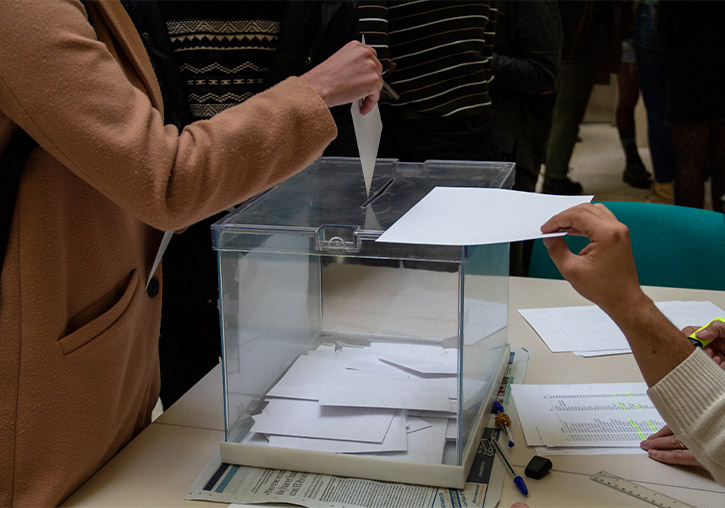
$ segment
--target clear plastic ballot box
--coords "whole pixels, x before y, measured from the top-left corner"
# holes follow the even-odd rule
[[[450,487],[463,487],[510,355],[507,338],[509,244],[460,247],[382,243],[375,239],[436,186],[511,188],[514,177],[513,163],[438,161],[408,163],[378,159],[369,195],[366,191],[359,158],[321,158],[302,172],[244,204],[212,226],[213,244],[218,256],[222,336],[225,439],[221,444],[221,460],[227,463]]]

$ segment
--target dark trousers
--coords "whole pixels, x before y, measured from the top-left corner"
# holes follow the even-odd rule
[[[595,80],[597,62],[590,58],[573,60],[563,61],[561,65],[556,99],[552,119],[552,125],[547,144],[545,166],[545,178],[552,180],[563,180],[567,178],[569,164],[574,148],[579,130],[579,126],[583,119]]]
[[[647,115],[648,140],[655,180],[660,183],[667,183],[672,181],[674,177],[674,163],[675,157],[673,147],[672,131],[666,120],[666,100],[667,59],[655,37],[653,22],[653,9],[642,1],[638,6],[634,37],[634,43],[639,81]]]
[[[161,382],[160,396],[163,407],[167,409],[218,363],[221,352],[221,343],[219,322],[216,254],[211,245],[211,224],[223,215],[221,214],[191,226],[183,233],[174,235],[165,254],[162,266],[163,284],[162,314],[159,347]]]

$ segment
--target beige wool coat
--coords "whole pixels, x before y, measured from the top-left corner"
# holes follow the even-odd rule
[[[325,103],[302,79],[292,78],[237,106],[179,131],[163,121],[161,93],[140,37],[119,1],[87,2],[89,14],[77,0],[0,0],[0,151],[18,124],[38,142],[23,171],[5,260],[0,278],[0,506],[46,506],[60,503],[149,423],[159,388],[157,340],[162,296],[144,290],[149,273],[163,230],[178,229],[234,205],[279,182],[312,163],[337,132]]]

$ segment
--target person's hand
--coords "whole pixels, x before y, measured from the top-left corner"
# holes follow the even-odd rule
[[[700,467],[704,469],[704,466],[696,459],[694,454],[677,438],[666,424],[663,428],[640,443],[640,447],[644,450],[648,451],[648,456],[652,459],[659,462],[670,464]]]
[[[580,294],[598,305],[609,314],[619,311],[631,312],[633,306],[643,301],[646,297],[640,288],[632,254],[628,228],[618,220],[603,204],[579,204],[562,212],[547,221],[541,228],[542,232],[548,233],[566,230],[571,234],[587,236],[591,242],[578,255],[571,252],[562,237],[545,238],[544,242],[551,258],[561,273]]]
[[[714,321],[704,329],[698,332],[697,336],[702,339],[713,341],[703,351],[725,370],[725,323],[718,321]],[[691,326],[683,328],[683,333],[688,336],[700,327]]]
[[[360,110],[362,114],[367,114],[378,101],[383,83],[382,76],[382,65],[378,60],[374,49],[357,41],[351,41],[326,60],[301,76],[322,98],[329,107],[350,103],[355,100],[363,99]]]

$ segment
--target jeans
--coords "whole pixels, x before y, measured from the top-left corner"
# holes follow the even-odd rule
[[[569,164],[574,148],[579,130],[579,125],[583,119],[596,76],[596,62],[590,58],[584,58],[562,62],[560,70],[556,101],[554,107],[551,131],[547,142],[545,166],[545,179],[550,180],[563,180],[567,178]]]
[[[666,122],[666,84],[667,60],[655,38],[653,22],[654,9],[644,3],[640,3],[637,10],[634,38],[634,43],[639,81],[647,115],[648,138],[655,180],[660,183],[672,182],[674,176],[674,157],[672,134],[671,128]]]

